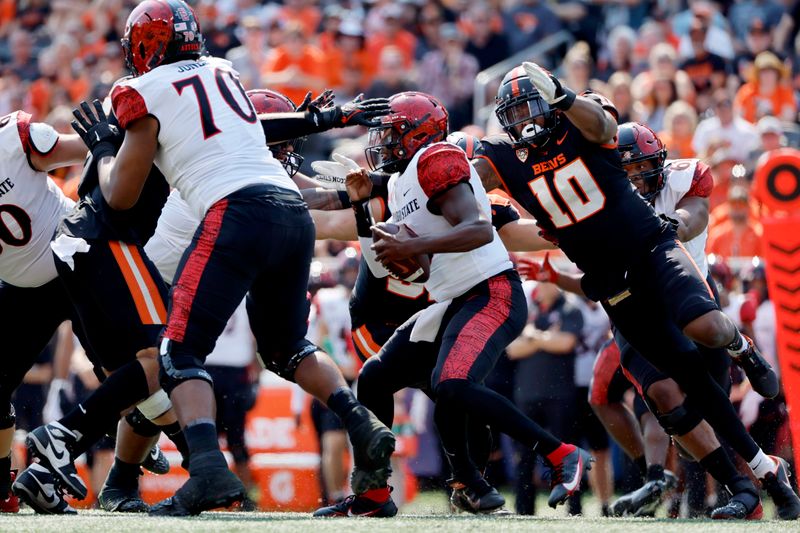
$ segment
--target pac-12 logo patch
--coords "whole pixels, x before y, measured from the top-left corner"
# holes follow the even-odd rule
[[[522,162],[526,161],[528,157],[528,149],[526,148],[519,148],[517,149],[516,150],[516,155],[518,159]]]

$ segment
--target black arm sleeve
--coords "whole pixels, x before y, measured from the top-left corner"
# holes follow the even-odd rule
[[[331,128],[319,122],[314,119],[320,115],[307,112],[304,113],[294,112],[292,113],[274,113],[259,115],[259,119],[265,134],[268,143],[287,141],[308,135],[325,131]]]

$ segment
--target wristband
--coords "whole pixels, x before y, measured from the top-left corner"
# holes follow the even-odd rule
[[[358,201],[356,201],[351,204],[355,214],[357,233],[360,237],[371,237],[372,233],[370,228],[371,226],[368,203],[369,205],[369,199]]]
[[[107,156],[116,156],[118,149],[115,145],[108,141],[104,141],[95,145],[91,150],[93,159],[99,163],[100,159]]]
[[[340,202],[342,208],[347,208],[352,207],[352,203],[348,194],[346,191],[337,191],[337,195]]]
[[[570,109],[574,103],[577,96],[575,92],[562,86],[562,90],[564,94],[562,98],[551,106],[562,111],[566,111]]]

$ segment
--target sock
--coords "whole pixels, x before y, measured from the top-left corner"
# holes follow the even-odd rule
[[[729,456],[722,447],[718,447],[699,461],[700,465],[720,483],[727,486],[735,482],[741,476]]]
[[[757,478],[762,479],[769,473],[775,473],[777,469],[777,466],[774,460],[768,456],[760,449],[759,449],[755,457],[750,461],[747,462]]]
[[[372,489],[367,491],[359,495],[359,497],[365,498],[370,500],[376,503],[382,503],[387,501],[390,497],[390,490],[388,486],[380,488]]]
[[[186,470],[188,468],[190,453],[188,444],[184,433],[181,429],[179,422],[175,422],[165,426],[161,426],[161,429],[174,444],[182,456],[182,465]]]
[[[109,473],[106,481],[106,485],[116,487],[134,487],[138,486],[138,478],[142,473],[138,464],[133,464],[125,462],[116,457],[114,463]]]
[[[10,481],[11,459],[11,454],[9,453],[8,457],[0,458],[0,500],[5,499],[10,490]]]
[[[132,361],[119,369],[112,374],[84,401],[62,418],[59,422],[71,431],[80,433],[80,440],[85,440],[89,447],[102,436],[108,426],[118,420],[121,412],[149,396],[147,377],[141,364],[137,361]]]
[[[640,473],[640,475],[643,479],[647,479],[648,467],[645,456],[643,455],[633,460]]]
[[[649,481],[653,481],[662,480],[665,478],[664,469],[663,465],[654,464],[649,466],[648,465],[646,479]]]
[[[227,463],[219,447],[215,422],[210,419],[198,419],[188,425],[182,430],[187,442],[191,458],[189,471],[191,475],[196,475],[209,469],[222,468],[227,468]]]
[[[576,447],[571,444],[561,443],[557,449],[550,453],[545,456],[548,461],[553,465],[557,465],[561,463],[566,456],[574,451],[575,451]]]
[[[331,394],[327,401],[327,405],[343,422],[348,419],[348,414],[354,409],[360,405],[353,392],[349,387],[340,387]]]
[[[750,346],[748,340],[744,337],[742,333],[737,330],[736,338],[728,345],[725,347],[730,355],[735,358],[740,356],[748,350]]]

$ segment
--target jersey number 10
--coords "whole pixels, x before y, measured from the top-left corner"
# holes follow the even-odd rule
[[[222,98],[235,113],[248,123],[255,123],[257,119],[257,114],[239,81],[230,71],[224,71],[218,68],[214,72],[217,87]],[[204,140],[221,132],[215,123],[208,94],[199,75],[195,75],[188,78],[174,82],[173,85],[180,96],[185,88],[190,87],[194,90],[198,103]],[[225,78],[231,80],[246,102],[248,112],[244,111],[234,97]]]
[[[562,228],[581,221],[601,210],[605,204],[605,197],[591,174],[580,157],[568,164],[554,171],[553,184],[557,192],[568,209],[566,213],[556,201],[546,181],[544,176],[538,176],[528,184],[532,192],[543,208],[547,212],[556,228]]]

